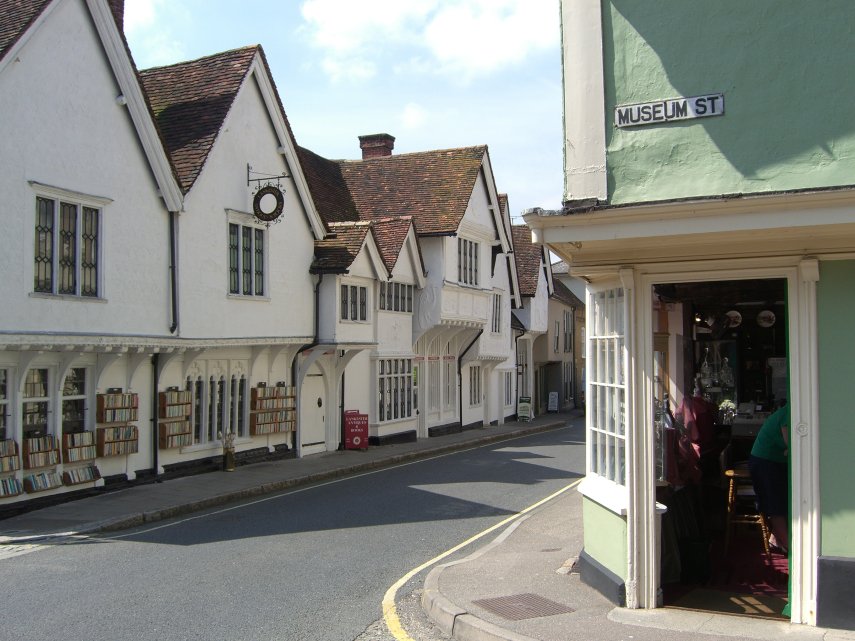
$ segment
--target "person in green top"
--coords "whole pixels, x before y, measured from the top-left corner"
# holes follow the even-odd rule
[[[749,457],[749,467],[760,511],[768,520],[771,533],[770,544],[785,551],[789,548],[788,457],[790,422],[790,408],[787,404],[769,416],[759,430]]]

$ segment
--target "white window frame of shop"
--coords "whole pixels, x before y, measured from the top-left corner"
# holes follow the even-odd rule
[[[378,362],[378,422],[388,422],[412,418],[414,414],[413,397],[413,358],[380,358]]]
[[[443,383],[444,387],[443,394],[444,403],[443,408],[446,412],[454,411],[456,406],[457,394],[456,358],[450,358],[453,354],[450,340],[445,346],[442,359],[443,369]]]
[[[88,423],[89,377],[89,372],[86,367],[78,366],[69,368],[66,374],[60,391],[61,395],[59,402],[61,409],[61,433],[65,434],[86,431]],[[68,413],[76,407],[80,413],[81,424],[78,429],[71,425]],[[75,390],[70,387],[71,383],[69,377],[73,372],[82,376],[82,388]]]
[[[70,296],[82,300],[101,298],[103,271],[102,233],[103,210],[112,200],[37,183],[30,182],[36,194],[35,203],[35,226],[33,294],[40,295]],[[43,220],[41,202],[50,203],[49,219],[49,229],[47,218]],[[73,228],[63,223],[64,213],[73,213]]]
[[[469,401],[470,407],[478,407],[482,404],[481,381],[481,367],[477,365],[470,365],[469,372]]]
[[[413,300],[414,286],[410,284],[395,282],[388,282],[381,281],[379,284],[379,298],[378,305],[380,310],[398,312],[412,313],[413,309]]]
[[[52,368],[43,366],[36,366],[28,368],[24,375],[23,390],[20,401],[21,409],[21,428],[20,433],[21,439],[33,437],[27,435],[27,418],[26,405],[35,404],[44,406],[44,428],[43,433],[38,433],[32,436],[42,436],[54,434],[53,407],[55,400],[51,393],[55,373]],[[39,383],[29,380],[31,373],[44,372],[44,383]],[[34,394],[35,390],[34,385],[43,385],[45,394],[41,395]]]
[[[11,428],[11,418],[9,412],[9,408],[11,404],[11,393],[12,387],[11,382],[11,368],[0,367],[0,440],[12,439]]]
[[[227,233],[228,282],[228,296],[263,299],[267,297],[268,230],[262,225],[253,224],[251,215],[229,210]],[[233,243],[233,231],[237,231],[236,244]],[[248,246],[246,235],[249,231]]]
[[[479,250],[480,244],[476,241],[464,238],[458,238],[458,283],[475,287],[479,285]]]
[[[358,285],[350,282],[342,281],[339,288],[339,320],[345,322],[356,322],[363,323],[369,321],[369,314],[368,309],[370,305],[368,298],[368,288],[363,285]]]
[[[586,357],[588,372],[586,387],[586,478],[580,489],[583,494],[621,515],[626,515],[628,499],[627,490],[627,438],[629,421],[628,374],[627,324],[630,297],[622,283],[602,287],[588,287]]]
[[[239,439],[248,438],[248,422],[249,382],[245,374],[234,374],[230,376],[223,374],[206,376],[201,375],[189,376],[185,381],[185,389],[192,392],[192,405],[193,445],[187,449],[216,445],[222,442],[223,436],[231,432]]]

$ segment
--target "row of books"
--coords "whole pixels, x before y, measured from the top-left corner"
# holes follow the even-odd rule
[[[252,400],[280,397],[294,396],[296,391],[294,386],[272,386],[270,387],[256,387],[252,389]]]
[[[0,441],[0,457],[9,456],[13,456],[17,454],[17,443],[11,439]]]
[[[58,464],[59,462],[58,450],[49,450],[49,451],[29,453],[26,457],[27,467],[32,468],[46,467]]]
[[[268,412],[259,412],[251,414],[251,422],[256,424],[267,423],[272,423],[286,421],[291,421],[296,419],[296,414],[294,410],[284,409],[283,410]]]
[[[88,445],[68,448],[65,452],[64,457],[66,462],[75,462],[89,460],[96,458],[96,448],[94,444],[92,445]]]
[[[58,487],[62,485],[62,481],[59,475],[55,472],[43,472],[41,473],[29,475],[24,477],[24,489],[28,492],[38,492]]]
[[[67,470],[63,472],[63,482],[67,485],[73,485],[82,483],[95,481],[101,478],[99,470],[93,465]]]
[[[120,408],[136,408],[138,404],[138,395],[134,393],[111,393],[98,396],[98,401],[99,409],[103,408],[107,409]]]
[[[252,431],[253,435],[262,435],[293,431],[295,428],[295,423],[292,421],[284,421],[286,422],[267,423],[259,424],[252,427]]]
[[[0,478],[0,496],[6,497],[10,496],[14,496],[22,493],[22,486],[20,481],[13,477],[8,477],[4,478]]]
[[[135,408],[122,408],[118,409],[110,409],[102,411],[99,417],[99,422],[108,423],[136,421],[138,416],[138,410]]]
[[[93,432],[89,431],[83,431],[64,435],[64,443],[66,447],[80,447],[94,444],[95,441]]]
[[[165,436],[161,439],[160,445],[162,449],[168,449],[189,446],[193,444],[193,433],[186,433],[184,434]]]
[[[160,397],[160,401],[161,405],[178,404],[192,402],[192,392],[188,390],[169,390],[171,391],[161,392]]]
[[[112,441],[133,440],[137,438],[137,427],[132,425],[101,428],[102,435],[101,438],[105,441]]]
[[[295,397],[273,397],[275,398],[261,399],[256,399],[253,404],[253,409],[258,410],[269,410],[289,408],[295,408]]]
[[[192,405],[188,403],[186,404],[179,404],[162,406],[160,409],[160,414],[161,418],[176,418],[189,416],[192,411]]]
[[[47,435],[42,437],[26,438],[24,441],[25,447],[27,452],[38,452],[58,449],[56,439],[53,435]]]
[[[138,442],[135,440],[125,440],[127,441],[105,442],[101,449],[101,456],[116,456],[136,453],[138,450]]]
[[[166,436],[172,436],[180,434],[188,433],[192,431],[192,424],[188,421],[179,421],[177,422],[165,423],[160,426],[161,435]]]
[[[14,471],[19,469],[20,465],[17,455],[9,455],[7,456],[0,457],[0,473]]]

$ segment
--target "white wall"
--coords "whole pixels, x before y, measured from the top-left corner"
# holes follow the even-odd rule
[[[3,195],[0,211],[4,239],[0,262],[5,277],[0,282],[0,299],[4,300],[3,331],[49,331],[159,335],[168,334],[169,318],[168,245],[168,216],[158,194],[126,108],[116,103],[118,89],[86,9],[79,0],[61,2],[0,74],[0,191]],[[82,194],[110,199],[102,208],[99,267],[99,299],[34,295],[34,234],[37,189],[27,183],[33,181]]]
[[[253,224],[252,209],[253,186],[247,186],[247,163],[256,171],[271,174],[285,173],[286,165],[277,150],[279,145],[269,121],[269,117],[254,79],[250,78],[241,89],[202,171],[185,202],[186,213],[180,218],[181,335],[185,337],[310,336],[314,335],[313,278],[308,272],[313,256],[313,236],[292,178],[283,179],[285,202],[282,222],[270,226],[268,231],[267,262],[267,295],[263,297],[228,295],[228,209],[247,213],[244,223]]]

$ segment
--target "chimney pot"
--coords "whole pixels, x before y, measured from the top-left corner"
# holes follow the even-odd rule
[[[385,133],[359,136],[360,147],[362,151],[362,160],[366,159],[391,156],[394,145],[395,137]]]

